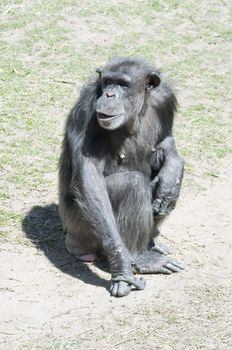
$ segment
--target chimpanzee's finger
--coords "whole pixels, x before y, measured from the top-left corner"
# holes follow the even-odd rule
[[[162,202],[162,200],[158,198],[154,200],[152,206],[153,213],[154,215],[158,215],[160,211],[160,207]]]
[[[168,209],[169,203],[167,200],[163,200],[160,206],[160,209],[159,213],[160,215],[164,215],[169,213]]]
[[[156,192],[158,187],[159,181],[160,180],[158,174],[152,181],[150,184],[152,191],[152,193],[155,193]]]
[[[155,154],[156,161],[156,165],[157,169],[160,169],[163,163],[164,159],[164,153],[162,148],[157,148]]]

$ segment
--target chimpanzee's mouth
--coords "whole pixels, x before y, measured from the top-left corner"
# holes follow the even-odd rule
[[[97,113],[97,115],[98,119],[103,120],[108,120],[113,119],[118,117],[118,115],[110,115],[102,113]]]

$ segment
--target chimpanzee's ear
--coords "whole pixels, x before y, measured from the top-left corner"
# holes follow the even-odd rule
[[[101,68],[97,68],[96,71],[97,74],[98,72],[100,79],[101,77],[101,73],[102,75],[103,69]]]
[[[160,85],[161,79],[160,77],[157,73],[153,72],[152,72],[147,75],[147,81],[146,88],[147,90],[151,90],[154,89]]]

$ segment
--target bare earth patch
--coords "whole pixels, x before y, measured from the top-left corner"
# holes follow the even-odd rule
[[[226,158],[219,177],[211,183],[204,183],[207,190],[197,195],[184,191],[179,205],[163,229],[165,233],[159,238],[172,247],[173,253],[187,265],[183,273],[167,276],[146,276],[147,286],[143,292],[133,292],[127,297],[120,299],[111,298],[107,290],[110,276],[104,265],[99,267],[89,264],[82,264],[66,252],[61,238],[58,244],[51,248],[45,243],[40,250],[37,245],[30,244],[26,246],[8,244],[2,245],[0,259],[3,266],[0,291],[1,295],[1,321],[0,325],[1,349],[19,349],[23,347],[31,349],[64,349],[127,349],[173,349],[231,349],[232,306],[230,297],[232,292],[232,259],[231,210],[232,196],[231,159]],[[29,238],[33,239],[33,229],[42,224],[49,230],[60,227],[55,205],[34,209],[24,223],[24,230]]]
[[[171,0],[165,1],[153,0],[133,1],[129,0],[93,1],[86,0],[46,1],[7,0],[0,3],[2,33],[0,63],[1,112],[0,185],[0,267],[0,349],[83,350],[113,349],[152,350],[232,350],[232,227],[232,179],[231,134],[231,71],[232,53],[230,45],[232,36],[231,1],[187,1]],[[106,264],[94,265],[79,262],[65,250],[61,225],[57,211],[57,166],[65,116],[91,72],[106,62],[108,58],[119,54],[125,56],[143,56],[155,64],[176,81],[179,92],[180,111],[175,124],[175,134],[180,154],[187,160],[183,190],[178,206],[164,226],[160,240],[172,248],[173,255],[187,266],[183,272],[169,276],[154,275],[146,276],[147,285],[144,291],[133,291],[128,297],[117,299],[111,297],[108,291],[110,276]]]

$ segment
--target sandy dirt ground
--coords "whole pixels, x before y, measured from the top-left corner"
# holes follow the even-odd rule
[[[127,297],[118,299],[111,297],[108,291],[110,276],[105,265],[83,264],[67,253],[65,249],[56,204],[32,208],[25,218],[22,229],[31,244],[23,245],[7,243],[1,247],[0,262],[2,267],[0,294],[1,298],[0,349],[128,349],[232,349],[232,256],[231,252],[232,244],[231,218],[232,196],[231,159],[227,157],[223,163],[219,177],[204,184],[206,189],[198,194],[191,194],[191,189],[183,187],[182,196],[178,206],[164,225],[160,239],[171,247],[174,255],[186,264],[186,269],[180,273],[169,276],[153,275],[146,277],[147,285],[144,291],[133,292]],[[34,230],[39,229],[48,232],[58,232],[59,242],[50,246],[46,244],[39,246],[31,240]]]
[[[36,102],[38,111],[34,118],[45,122],[45,116],[52,115],[52,124],[44,124],[44,129],[48,129],[48,134],[42,128],[32,127],[31,146],[33,154],[25,153],[28,149],[28,131],[18,122],[5,131],[5,142],[13,127],[12,153],[22,150],[4,163],[2,181],[4,190],[8,185],[10,195],[7,201],[14,214],[26,213],[20,228],[13,222],[9,238],[0,245],[0,350],[7,350],[70,350],[126,349],[137,350],[232,350],[232,156],[222,159],[220,170],[215,165],[216,171],[206,176],[208,162],[215,162],[206,155],[220,151],[211,122],[224,121],[226,126],[217,123],[219,143],[223,145],[232,141],[228,131],[231,105],[227,87],[230,74],[225,61],[231,67],[231,53],[228,48],[230,20],[227,1],[203,1],[198,5],[194,0],[175,7],[175,0],[172,11],[166,3],[167,11],[157,13],[153,10],[154,18],[148,17],[150,21],[140,18],[140,8],[124,17],[124,12],[112,12],[108,19],[96,2],[86,1],[78,3],[78,11],[84,12],[77,18],[74,11],[68,11],[68,5],[61,8],[65,18],[55,17],[57,10],[49,10],[52,1],[44,1],[44,12],[35,1],[30,1],[18,6],[13,6],[10,2],[4,13],[7,26],[15,15],[21,22],[20,11],[28,17],[24,29],[11,28],[4,39],[18,49],[9,51],[6,61],[10,60],[13,52],[30,71],[13,66],[8,69],[22,75],[16,86],[10,85],[6,95],[17,97],[17,87],[24,91],[15,101],[16,115],[30,116]],[[95,68],[101,52],[106,60],[105,49],[115,43],[120,52],[122,43],[133,51],[134,44],[150,55],[152,51],[158,60],[157,65],[166,66],[171,63],[182,83],[180,104],[189,116],[183,127],[180,120],[179,128],[185,128],[186,132],[184,139],[179,136],[180,150],[190,139],[187,150],[191,149],[194,165],[185,178],[178,206],[163,226],[160,241],[171,247],[173,255],[185,264],[185,270],[179,274],[145,276],[147,284],[145,291],[133,291],[125,298],[114,298],[109,295],[110,275],[105,264],[98,265],[81,263],[66,251],[61,225],[57,210],[57,175],[50,166],[37,173],[36,166],[32,175],[23,173],[34,164],[45,166],[44,158],[50,159],[43,145],[48,141],[50,152],[58,155],[61,140],[60,136],[50,145],[48,136],[53,132],[60,135],[63,127],[64,115],[71,106],[71,100],[75,98],[76,92],[70,97],[68,92],[57,107],[53,107],[64,91],[64,86],[53,77],[60,76],[60,67],[66,67],[61,77],[76,80],[81,76],[76,85],[68,85],[77,88],[82,84],[83,72],[74,70],[79,61],[91,60]],[[25,167],[19,169],[18,183],[23,189],[17,191],[13,180],[7,183],[8,174],[13,173],[13,168],[18,168],[20,160],[24,160]],[[33,106],[27,106],[24,92],[37,91],[31,98]],[[102,9],[113,3],[129,4],[132,10],[132,2],[118,0],[102,3]],[[68,43],[72,50],[67,53],[57,50]],[[49,14],[50,26],[39,26],[47,17],[46,7]],[[194,153],[194,147],[204,139],[202,150]],[[7,124],[12,122],[11,105],[8,106]],[[35,89],[43,79],[46,91]],[[2,86],[13,79],[10,72]],[[28,9],[28,4],[35,8],[33,17]],[[25,145],[18,146],[16,141],[25,139]],[[49,40],[40,35],[44,28]],[[85,16],[85,6],[93,10]],[[191,107],[199,109],[199,114],[191,112]],[[29,183],[25,189],[21,183],[26,179]],[[141,31],[147,34],[147,46]],[[53,44],[54,38],[59,42],[58,48]],[[204,121],[204,115],[208,115],[212,119]],[[120,13],[123,21],[116,22]],[[38,181],[35,191],[32,183]],[[196,183],[191,187],[192,176]],[[21,107],[21,99],[26,105]],[[160,2],[152,1],[154,6]],[[149,14],[144,11],[143,18]],[[54,87],[56,82],[60,90]],[[203,152],[208,146],[209,152]],[[53,16],[58,21],[53,23]],[[46,184],[39,183],[46,179]],[[38,134],[35,138],[34,128]],[[26,46],[24,41],[29,38]]]

